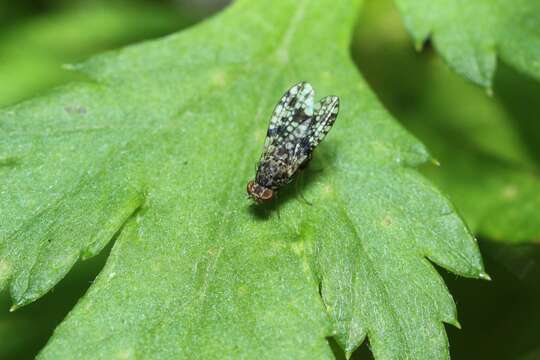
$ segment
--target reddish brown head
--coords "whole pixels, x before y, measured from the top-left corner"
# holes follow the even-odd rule
[[[272,200],[274,194],[272,189],[267,188],[258,184],[254,181],[250,180],[247,185],[247,192],[250,198],[254,200],[259,203],[263,203]]]

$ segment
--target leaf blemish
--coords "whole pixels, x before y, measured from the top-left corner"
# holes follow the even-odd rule
[[[270,244],[271,249],[277,251],[275,252],[282,250],[285,244],[283,242],[279,241],[272,241]]]
[[[220,247],[213,247],[213,246],[208,249],[208,254],[212,256],[216,256],[220,254],[220,253],[223,249]]]
[[[132,351],[128,349],[127,350],[123,350],[117,353],[116,356],[117,359],[121,359],[122,360],[132,358]]]
[[[74,106],[70,105],[69,105],[64,107],[65,112],[69,114],[80,115],[84,115],[88,112],[87,111],[86,107],[77,105]]]
[[[392,218],[388,215],[387,215],[383,218],[382,223],[385,226],[390,226],[392,223]]]
[[[221,88],[226,86],[227,82],[226,79],[227,81],[226,74],[222,71],[216,71],[212,76],[212,83],[216,86]]]
[[[325,194],[329,194],[332,193],[333,189],[332,188],[329,184],[325,184],[327,185],[324,185],[323,190]]]
[[[517,186],[510,184],[503,188],[502,195],[503,197],[510,200],[515,198],[517,196],[518,192]]]
[[[238,288],[237,292],[239,296],[243,296],[247,294],[248,292],[248,287],[244,285],[242,285]]]
[[[293,252],[297,255],[301,255],[304,251],[304,243],[303,241],[299,241],[291,244],[291,248]]]

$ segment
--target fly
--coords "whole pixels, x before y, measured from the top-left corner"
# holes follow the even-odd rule
[[[291,182],[298,170],[305,167],[311,159],[313,151],[331,129],[337,117],[339,109],[339,98],[335,96],[326,96],[315,104],[313,87],[308,82],[301,82],[290,88],[282,97],[276,106],[272,115],[266,137],[263,151],[257,169],[255,179],[248,182],[247,191],[249,197],[259,203],[267,202],[273,199],[280,188]]]

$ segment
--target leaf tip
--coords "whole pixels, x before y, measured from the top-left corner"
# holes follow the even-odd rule
[[[424,46],[424,39],[420,38],[420,39],[415,40],[414,45],[414,47],[417,52],[421,52],[423,50]]]
[[[84,261],[89,259],[96,255],[94,253],[88,249],[85,249],[85,250],[81,252],[80,257],[81,260]]]
[[[431,158],[430,160],[432,164],[438,167],[440,167],[441,164],[440,163],[436,158]]]
[[[45,294],[31,293],[26,292],[19,296],[15,296],[14,299],[14,303],[11,307],[9,311],[12,312],[16,310],[33,302]]]
[[[478,275],[479,278],[483,280],[490,281],[492,280],[490,276],[485,272],[481,271]]]

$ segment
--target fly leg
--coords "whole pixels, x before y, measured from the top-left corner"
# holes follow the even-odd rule
[[[296,181],[295,182],[296,191],[300,196],[300,197],[307,205],[312,206],[313,204],[304,197],[302,190],[302,184],[301,184],[303,177],[303,171],[301,171]]]
[[[278,220],[280,220],[280,207],[277,201],[277,198],[278,194],[275,190],[273,200],[272,198],[273,207],[275,207],[277,212]]]

